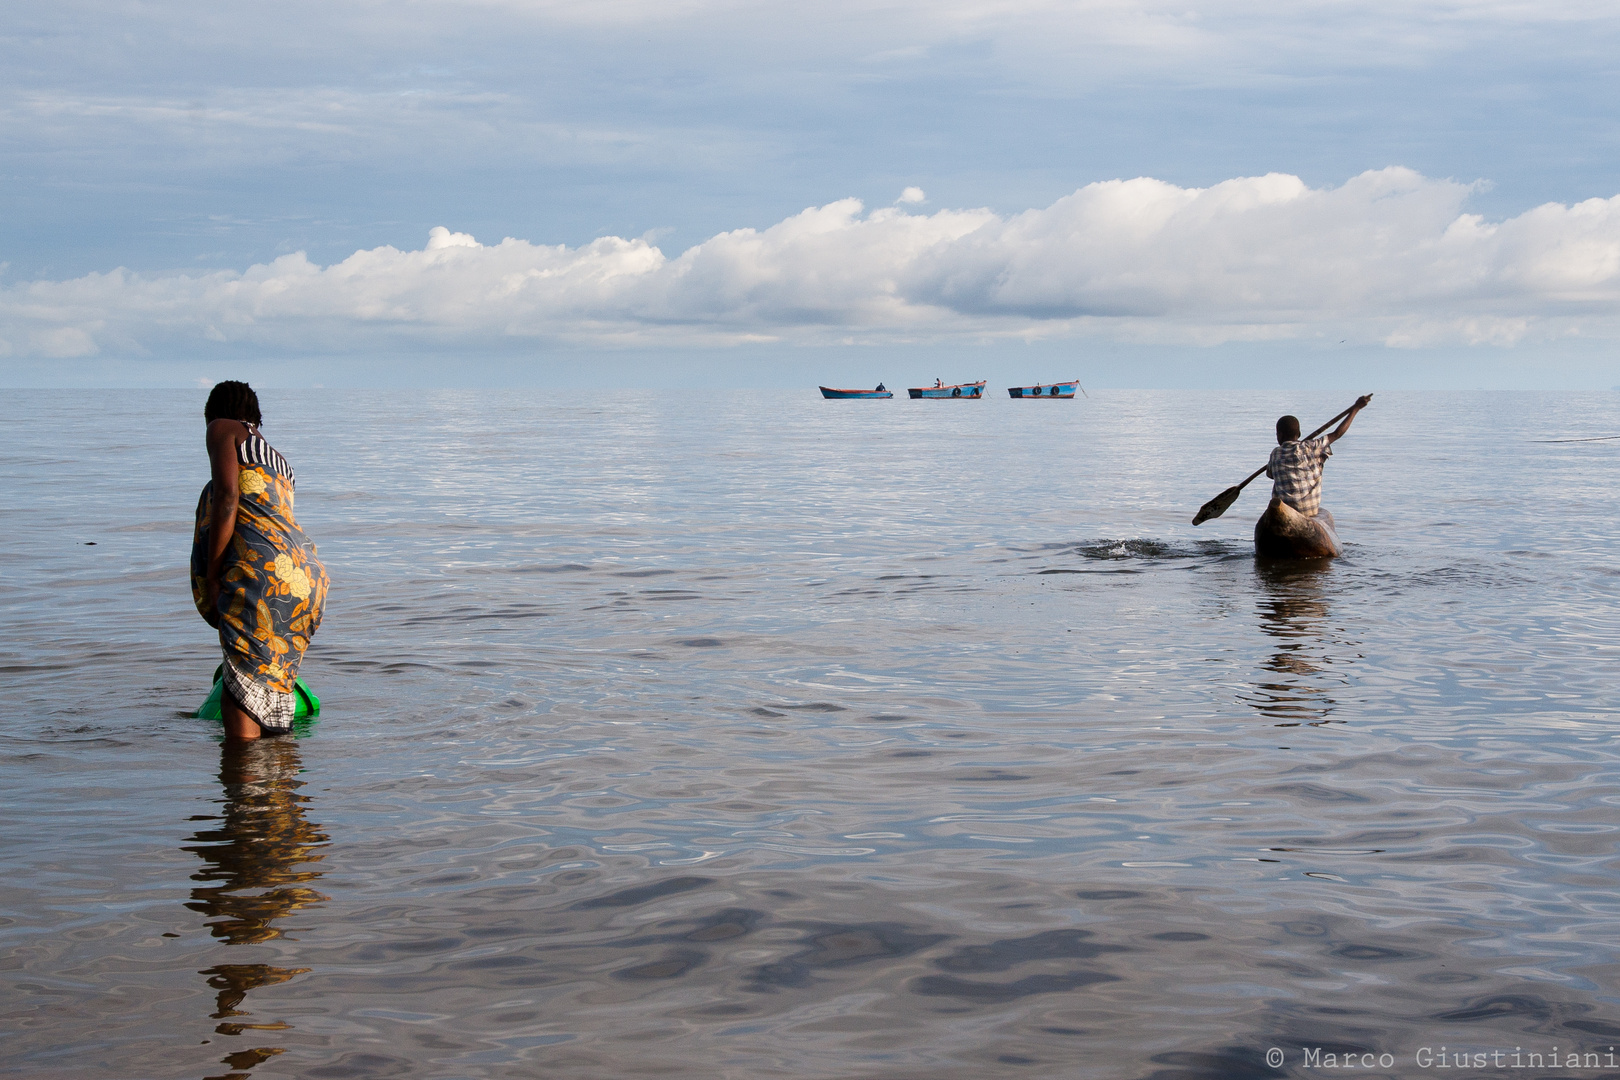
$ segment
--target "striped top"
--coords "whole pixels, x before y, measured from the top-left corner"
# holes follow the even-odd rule
[[[265,441],[256,429],[250,429],[250,436],[238,445],[238,464],[257,466],[275,475],[284,478],[290,486],[295,483],[294,471],[285,458]]]
[[[1332,455],[1331,444],[1326,437],[1305,440],[1293,440],[1282,444],[1273,449],[1265,471],[1267,476],[1274,480],[1273,494],[1307,517],[1315,516],[1320,508],[1322,470],[1327,458]]]

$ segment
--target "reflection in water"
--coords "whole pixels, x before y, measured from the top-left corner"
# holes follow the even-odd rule
[[[1275,639],[1272,655],[1261,663],[1264,672],[1242,699],[1263,715],[1282,721],[1276,726],[1328,723],[1338,704],[1333,694],[1346,685],[1346,679],[1332,670],[1337,665],[1345,665],[1359,658],[1352,643],[1334,637],[1334,628],[1329,625],[1329,566],[1319,561],[1288,563],[1257,561],[1255,568],[1258,596],[1257,602],[1260,630]]]
[[[290,738],[267,738],[251,741],[227,740],[222,747],[220,779],[224,792],[224,812],[218,828],[200,831],[191,838],[200,844],[185,848],[205,861],[192,880],[209,883],[193,890],[189,908],[209,916],[209,930],[227,945],[258,944],[283,936],[275,920],[327,898],[307,885],[321,875],[307,866],[325,857],[317,851],[329,838],[304,816],[306,797],[298,794],[300,761],[296,742]],[[236,1037],[247,1031],[285,1031],[285,1023],[253,1023],[231,1019],[252,1015],[240,1007],[251,990],[288,981],[309,969],[223,963],[200,972],[217,993],[214,1019],[220,1020],[216,1033]],[[229,1054],[222,1060],[234,1070],[228,1077],[245,1077],[248,1069],[283,1051],[279,1048],[251,1048]]]

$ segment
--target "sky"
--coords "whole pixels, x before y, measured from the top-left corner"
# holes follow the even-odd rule
[[[1620,5],[1573,0],[1202,2],[1147,0],[882,0],[760,3],[741,0],[297,0],[271,5],[224,0],[60,0],[10,11],[0,37],[0,186],[9,220],[0,243],[0,386],[191,386],[233,376],[267,386],[796,386],[1074,378],[1100,386],[1595,389],[1620,387]]]

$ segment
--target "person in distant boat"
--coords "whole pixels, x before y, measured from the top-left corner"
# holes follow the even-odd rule
[[[293,519],[294,471],[260,433],[261,412],[256,394],[246,382],[224,381],[214,387],[205,405],[206,439],[212,478],[202,491],[197,508],[190,571],[193,600],[203,619],[218,630],[224,656],[222,714],[227,738],[248,739],[290,731],[296,708],[294,688],[301,659],[322,617],[328,589],[328,576],[315,548]]]
[[[1300,440],[1300,423],[1294,415],[1283,415],[1276,423],[1276,437],[1279,445],[1272,451],[1265,472],[1266,476],[1274,480],[1272,495],[1286,503],[1306,517],[1314,517],[1320,512],[1322,471],[1333,444],[1347,433],[1357,413],[1370,403],[1370,394],[1359,397],[1339,427],[1324,436],[1306,440]]]
[[[875,389],[875,392],[885,392],[885,388],[884,384],[880,382]]]
[[[935,388],[942,388],[943,386],[942,379],[936,378],[935,384]]]

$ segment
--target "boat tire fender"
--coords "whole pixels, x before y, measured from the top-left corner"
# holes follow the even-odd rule
[[[961,397],[961,387],[953,388],[952,395],[954,397]]]

